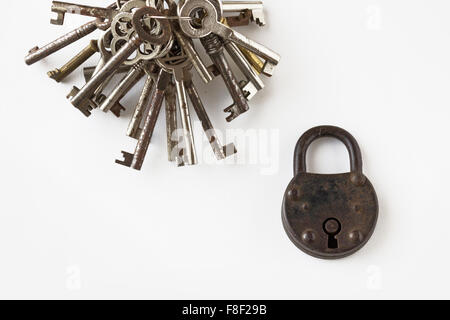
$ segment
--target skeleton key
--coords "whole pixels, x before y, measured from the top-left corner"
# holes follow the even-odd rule
[[[226,146],[222,146],[214,128],[208,115],[205,109],[199,94],[193,83],[192,79],[192,75],[190,70],[185,70],[185,81],[186,89],[190,98],[192,104],[195,110],[210,144],[217,159],[222,160],[229,156],[236,154],[237,152],[235,145],[232,143]]]
[[[99,39],[98,44],[99,49],[101,54],[101,58],[97,66],[94,70],[91,76],[85,81],[88,82],[91,77],[100,71],[106,63],[112,56],[107,48],[110,48],[111,36],[111,32],[110,30],[105,33],[103,37]],[[97,88],[92,99],[92,107],[97,108],[107,99],[103,92],[103,91],[109,84],[112,81],[114,74],[112,74]],[[118,103],[111,108],[111,112],[119,118],[124,108]],[[115,73],[127,73],[130,71],[130,67],[128,66],[121,65]]]
[[[120,100],[138,83],[140,79],[142,79],[145,73],[144,69],[147,65],[148,61],[143,61],[138,63],[131,67],[131,69],[127,75],[123,78],[117,86],[100,106],[100,110],[106,112],[110,111],[113,106],[117,104],[120,104]],[[125,107],[121,107],[122,110],[125,110]]]
[[[207,0],[191,0],[184,3],[179,10],[180,16],[184,17],[185,16],[190,17],[196,12],[201,11],[205,13],[202,19],[201,25],[194,25],[188,20],[180,19],[179,22],[180,26],[184,33],[193,38],[203,38],[211,34],[215,34],[226,40],[230,40],[238,45],[251,51],[272,64],[277,65],[280,60],[280,56],[276,53],[268,48],[254,41],[247,38],[243,35],[226,26],[220,22],[221,18],[221,14],[211,2]]]
[[[177,100],[181,118],[181,122],[183,129],[183,138],[184,142],[183,155],[183,162],[187,165],[193,165],[197,164],[197,158],[194,141],[192,125],[189,108],[187,100],[187,96],[185,84],[186,79],[185,76],[185,69],[189,69],[193,66],[187,55],[177,41],[175,41],[171,51],[168,55],[157,60],[157,63],[167,72],[173,75],[174,80],[177,93]]]
[[[25,57],[25,61],[27,65],[31,65],[45,58],[69,45],[79,40],[93,32],[97,29],[100,22],[99,20],[95,20],[83,25],[48,44],[41,48],[35,47],[29,51],[29,54]]]
[[[150,108],[137,144],[134,154],[126,152],[122,152],[124,160],[116,160],[116,163],[132,168],[136,170],[141,170],[148,150],[155,127],[161,108],[165,96],[164,92],[171,78],[170,74],[161,69],[155,85],[155,89],[151,98]]]
[[[79,40],[98,29],[103,30],[108,30],[110,23],[110,21],[105,22],[101,19],[97,19],[83,25],[72,31],[64,35],[50,43],[41,48],[37,47],[32,48],[29,53],[25,58],[26,65],[31,65],[47,57],[71,44]],[[115,8],[117,5],[117,3],[113,3],[107,8]]]
[[[234,102],[231,108],[225,109],[225,112],[230,112],[230,114],[227,118],[228,123],[232,121],[249,110],[247,100],[242,90],[236,77],[231,69],[223,52],[223,44],[215,34],[202,39],[202,42],[209,55],[216,66]]]
[[[63,25],[66,13],[72,14],[76,14],[93,17],[105,20],[109,20],[111,21],[118,12],[115,8],[111,6],[107,8],[95,7],[77,4],[57,1],[53,1],[51,11],[57,14],[57,18],[51,20],[51,24],[58,25]]]
[[[243,0],[237,0],[239,1],[233,0],[235,1],[222,1],[223,9],[224,12],[235,12],[250,11],[251,13],[252,20],[260,26],[265,26],[266,22],[265,20],[264,9],[263,1],[247,0],[241,1]]]
[[[240,84],[243,93],[248,102],[258,93],[258,92],[264,88],[264,83],[240,50],[239,49],[236,44],[235,44],[230,41],[225,41],[225,46],[229,54],[235,62],[240,69],[243,74],[247,77],[247,81],[242,81]],[[232,105],[226,109],[225,108],[225,112],[232,112],[232,110],[236,109],[236,105]]]
[[[158,45],[155,48],[155,56],[161,50],[161,46],[170,41],[172,36],[171,26],[166,20],[162,19],[159,22],[162,26],[160,34],[154,35],[145,30],[140,21],[147,15],[154,16],[164,16],[157,10],[150,7],[145,7],[136,11],[133,16],[133,24],[136,30],[136,34],[132,36],[128,42],[120,49],[118,53],[109,60],[98,73],[94,75],[86,85],[76,93],[74,91],[70,100],[73,106],[83,111],[89,109],[91,105],[91,98],[97,89],[107,78],[115,73],[120,65],[136,50],[145,41]],[[90,114],[90,112],[85,114]]]
[[[180,151],[178,147],[179,141],[178,130],[177,113],[176,94],[176,90],[175,86],[171,80],[165,91],[165,99],[166,121],[167,142],[167,146],[168,156],[169,162],[176,162],[178,166],[185,166],[180,155]]]
[[[106,80],[102,82],[100,86],[96,89],[91,97],[86,101],[89,103],[83,104],[79,109],[86,117],[90,117],[92,109],[98,108],[101,103],[106,99],[106,96],[102,93],[104,89],[110,82],[113,78],[114,74],[113,72]],[[89,82],[91,78],[99,72],[111,58],[112,56],[109,50],[112,35],[110,30],[107,30],[104,34],[98,41],[98,46],[101,56],[100,60],[89,80],[85,82]],[[80,90],[74,86],[69,94],[66,98],[71,99],[78,94]],[[111,110],[115,115],[119,117],[122,110],[122,105],[117,105]]]
[[[127,131],[127,136],[135,139],[139,139],[139,137],[142,131],[140,127],[146,110],[148,106],[150,100],[154,82],[152,76],[148,73],[141,95],[137,104],[133,115],[130,121]]]
[[[53,70],[48,72],[48,76],[53,79],[57,82],[61,82],[63,80],[79,67],[92,56],[99,51],[98,45],[98,41],[92,40],[86,48],[85,48],[78,54],[63,66],[61,68]]]

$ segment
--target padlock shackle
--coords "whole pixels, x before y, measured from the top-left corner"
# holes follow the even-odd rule
[[[359,176],[363,176],[362,171],[363,167],[361,151],[356,139],[348,132],[341,128],[333,126],[320,126],[308,130],[299,140],[295,148],[294,161],[294,175],[296,176],[300,173],[307,173],[307,168],[306,159],[307,151],[311,144],[318,139],[325,137],[332,137],[341,141],[346,147],[349,153],[351,166],[351,172],[355,173]]]

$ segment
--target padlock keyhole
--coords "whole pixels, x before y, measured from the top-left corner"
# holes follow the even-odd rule
[[[338,241],[335,237],[340,233],[341,229],[341,225],[339,221],[338,220],[334,218],[329,218],[331,219],[326,220],[323,225],[324,232],[328,235],[328,248],[331,249],[336,249],[340,246],[338,246]]]

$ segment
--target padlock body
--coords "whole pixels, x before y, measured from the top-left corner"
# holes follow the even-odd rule
[[[357,183],[352,178],[352,173],[325,175],[321,174],[299,173],[290,183],[284,196],[282,212],[283,224],[288,236],[295,245],[306,253],[318,258],[329,259],[336,259],[345,257],[354,253],[365,245],[372,235],[378,219],[378,202],[376,193],[370,181],[365,177]]]

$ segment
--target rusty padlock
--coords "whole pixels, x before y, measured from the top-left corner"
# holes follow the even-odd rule
[[[346,257],[354,253],[363,247],[371,237],[376,226],[378,215],[378,202],[376,193],[371,183],[363,173],[361,152],[357,142],[351,134],[341,128],[330,126],[320,126],[307,131],[299,140],[295,149],[294,164],[294,178],[289,185],[284,196],[282,212],[283,225],[290,239],[299,249],[312,256],[324,259],[337,259]],[[308,147],[316,140],[323,137],[333,137],[343,142],[349,152],[351,165],[351,172],[342,174],[312,174],[307,172],[306,163],[306,155]]]

